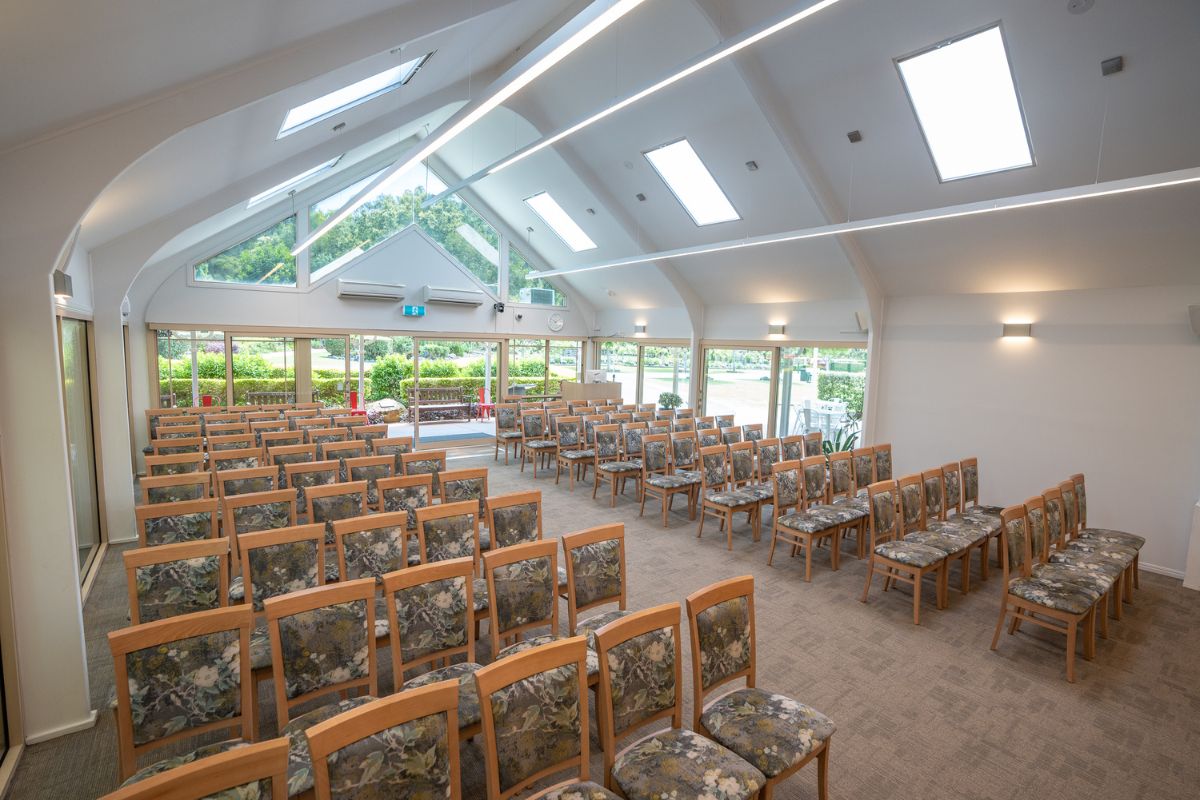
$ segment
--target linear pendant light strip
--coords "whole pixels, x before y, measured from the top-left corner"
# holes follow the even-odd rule
[[[362,206],[377,188],[427,158],[569,55],[644,2],[646,0],[594,0],[586,8],[524,57],[491,84],[480,99],[468,103],[356,194],[348,203],[294,249],[292,253],[296,255],[305,250]]]
[[[807,4],[800,10],[787,13],[749,29],[686,62],[669,75],[645,85],[600,111],[533,142],[507,156],[501,158],[423,202],[423,207],[428,207],[488,176],[495,174],[583,129],[612,115],[734,54],[835,4],[841,0],[821,0],[814,4]]]
[[[825,225],[779,233],[645,254],[589,265],[538,272],[538,278],[561,276],[699,255],[730,251],[787,242],[819,238],[926,222],[978,215],[1157,189],[1200,182],[1200,166],[1188,169],[997,199],[880,217],[858,221]]]

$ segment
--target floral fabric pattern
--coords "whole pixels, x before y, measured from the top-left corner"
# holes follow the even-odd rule
[[[350,744],[326,757],[331,797],[348,800],[383,800],[387,798],[448,798],[451,784],[448,724],[448,714],[441,712],[415,719],[373,734]]]
[[[243,506],[233,508],[231,513],[234,529],[238,535],[257,531],[278,529],[289,526],[292,520],[292,505],[290,501],[266,503]]]
[[[339,477],[337,469],[332,469],[293,473],[291,477],[291,486],[297,490],[297,501],[300,506],[305,506],[306,502],[305,489],[315,486],[331,485],[338,482]]]
[[[963,465],[961,470],[962,472],[962,481],[963,497],[964,503],[970,503],[978,501],[978,470],[976,466],[967,465]]]
[[[425,548],[424,560],[428,563],[470,556],[474,558],[476,550],[475,514],[460,514],[444,518],[424,521],[423,529]]]
[[[643,448],[643,440],[646,432],[644,428],[631,428],[624,431],[624,452],[627,457],[641,455]]]
[[[864,454],[860,454],[852,457],[852,464],[856,487],[864,488],[874,481],[874,458],[873,453],[869,452]]]
[[[290,699],[330,686],[365,677],[368,673],[368,648],[373,646],[373,631],[367,630],[365,601],[352,601],[302,612],[278,619],[286,697]]]
[[[151,546],[199,540],[208,538],[211,528],[212,514],[207,511],[187,514],[174,514],[158,517],[145,518],[146,545]]]
[[[676,702],[676,655],[673,627],[665,627],[632,638],[616,645],[607,651],[612,693],[612,707],[614,729],[619,733],[637,725],[641,721],[661,711],[672,708]]]
[[[474,673],[483,667],[477,663],[462,662],[445,667],[431,670],[405,683],[405,688],[414,688],[447,680],[456,680],[458,684],[459,699],[458,704],[458,725],[461,730],[480,723],[481,719],[480,705]]]
[[[736,444],[742,442],[742,430],[732,427],[721,428],[721,442],[727,445]]]
[[[1009,521],[1005,531],[1009,570],[1015,574],[1019,574],[1025,562],[1025,545],[1027,534],[1025,519],[1019,517]],[[1035,554],[1039,552],[1037,541],[1033,542]]]
[[[718,800],[745,800],[754,796],[765,783],[765,776],[756,768],[721,745],[687,729],[671,729],[659,733],[634,745],[617,758],[612,771],[613,777],[625,795],[632,800],[691,797]]]
[[[931,517],[940,516],[943,509],[942,480],[937,477],[932,477],[923,480],[925,500],[926,514]]]
[[[795,505],[800,501],[799,480],[799,471],[795,469],[786,469],[784,470],[774,470],[772,474],[775,490],[776,509]]]
[[[373,577],[378,578],[385,574],[408,567],[406,549],[407,531],[396,526],[387,526],[346,534],[341,537],[344,553],[346,575],[342,576],[342,580],[353,580],[364,577]]]
[[[891,450],[881,450],[874,453],[875,459],[875,481],[892,480],[892,471]]]
[[[623,579],[621,568],[621,560],[620,539],[608,539],[572,549],[568,553],[572,565],[576,607],[584,607],[603,600],[619,600],[622,591]]]
[[[873,516],[874,534],[877,541],[894,538],[898,534],[894,494],[890,490],[877,493],[871,500]]]
[[[832,736],[835,730],[833,722],[821,712],[785,696],[751,688],[743,688],[721,697],[702,714],[701,722],[712,734],[714,739],[761,770],[770,779],[801,761]]]
[[[139,622],[143,623],[219,607],[219,571],[220,559],[216,556],[204,556],[199,558],[184,559],[139,567],[134,570]]]
[[[204,484],[191,484],[187,485],[156,487],[148,488],[147,493],[148,504],[154,504],[205,499],[206,494]]]
[[[186,730],[220,720],[233,719],[241,714],[240,638],[238,630],[226,630],[161,644],[125,654],[134,745],[143,745]]]
[[[516,410],[513,408],[496,407],[496,415],[497,425],[500,430],[514,430],[517,426]]]
[[[249,550],[247,556],[249,564],[250,582],[253,589],[253,606],[255,611],[262,611],[264,599],[318,586],[317,565],[317,543],[310,540],[267,546]]]
[[[368,466],[350,466],[350,481],[367,481],[366,499],[368,504],[374,507],[378,502],[378,492],[377,483],[379,479],[391,477],[392,473],[391,465],[372,465]]]
[[[496,615],[498,633],[503,634],[517,627],[550,619],[557,599],[557,574],[553,571],[550,557],[527,559],[498,567],[493,572],[494,596],[490,599]]]
[[[952,510],[961,509],[962,499],[961,474],[956,468],[955,470],[947,470],[944,472],[945,488],[945,506],[948,512]]]
[[[466,478],[454,480],[444,481],[442,485],[442,497],[444,503],[448,503],[472,500],[476,500],[481,514],[485,512],[484,493],[484,478]]]
[[[621,800],[618,796],[610,792],[602,786],[590,781],[576,782],[561,787],[547,794],[545,800]]]
[[[280,736],[286,736],[289,741],[287,777],[288,781],[288,797],[294,797],[313,788],[313,776],[310,751],[305,730],[319,723],[360,706],[375,699],[368,696],[362,696],[323,705],[289,721],[280,732]]]
[[[1012,579],[1009,584],[1009,593],[1040,606],[1073,614],[1082,614],[1087,612],[1095,602],[1097,598],[1079,586],[1065,582],[1031,577]]]
[[[416,530],[416,510],[427,507],[431,504],[430,487],[420,485],[385,489],[383,493],[384,512],[398,512],[405,511],[408,515],[408,530]]]
[[[240,739],[231,739],[201,747],[182,755],[171,757],[155,762],[139,770],[122,784],[122,787],[133,785],[148,778],[211,756],[248,746],[250,743]],[[268,790],[264,793],[260,793],[262,788],[249,785],[228,790],[212,795],[204,800],[257,800],[271,797],[269,790],[270,781],[266,780]]]
[[[706,689],[726,678],[750,667],[751,647],[749,605],[747,597],[735,597],[704,610],[697,617],[696,622],[700,651],[702,688]]]
[[[761,426],[743,426],[742,430],[744,441],[759,441],[763,438],[763,434]]]
[[[334,521],[362,516],[363,512],[362,493],[358,492],[339,494],[311,499],[312,509],[309,523],[325,523],[328,530]]]
[[[272,491],[275,487],[274,480],[270,477],[263,476],[259,477],[228,479],[222,479],[223,491],[226,496]]]
[[[539,771],[577,755],[580,751],[581,724],[578,664],[567,664],[515,682],[498,690],[486,699],[493,714],[500,788],[504,791]]]
[[[467,578],[457,576],[428,582],[395,592],[391,598],[396,610],[402,663],[408,664],[442,651],[466,646],[472,609],[467,605]]]
[[[922,495],[921,486],[917,484],[911,484],[900,487],[900,501],[904,530],[920,525],[922,514]]]
[[[545,419],[543,415],[539,414],[531,414],[522,416],[521,420],[522,426],[522,432],[525,438],[530,439],[534,439],[543,437],[545,433]]]
[[[780,451],[779,445],[759,445],[757,449],[760,476],[766,479],[772,474],[774,464],[778,463]]]
[[[750,480],[754,474],[754,465],[752,452],[748,450],[739,450],[731,453],[730,458],[730,462],[733,482],[740,482]]]
[[[826,491],[826,473],[824,464],[813,464],[802,469],[804,482],[805,496],[806,501],[810,503],[825,503]]]
[[[905,565],[920,567],[925,567],[934,565],[946,558],[946,554],[935,548],[913,542],[903,541],[887,541],[875,545],[873,552],[882,557]]]
[[[739,490],[729,491],[717,490],[719,491],[711,491],[705,495],[705,499],[706,503],[727,507],[738,508],[756,503],[757,499],[753,494]]]
[[[532,502],[497,508],[492,511],[492,523],[495,529],[490,532],[496,548],[535,541],[538,535],[538,504]]]
[[[432,474],[432,491],[434,496],[440,496],[440,488],[439,473],[442,467],[442,463],[440,459],[424,459],[409,461],[406,466],[406,475],[428,474]]]
[[[726,482],[726,461],[724,453],[713,453],[702,456],[702,469],[705,484],[709,487],[723,487]]]
[[[557,433],[560,446],[567,447],[573,447],[581,442],[579,423],[569,423],[563,422],[557,424]]]
[[[667,442],[663,441],[656,441],[645,443],[643,447],[643,461],[644,467],[647,472],[662,472],[666,470],[668,465],[668,457]]]
[[[854,519],[850,514],[853,509],[847,506],[818,505],[811,507],[804,511],[791,512],[779,517],[776,523],[781,527],[804,533],[815,534],[835,529]]]

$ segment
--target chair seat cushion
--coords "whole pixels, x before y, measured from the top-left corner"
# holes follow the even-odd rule
[[[618,609],[612,609],[578,621],[576,625],[576,635],[586,635],[588,647],[593,650],[597,649],[595,632],[609,623],[629,615],[631,611]]]
[[[676,474],[667,475],[661,474],[654,474],[648,476],[644,479],[644,483],[649,486],[667,489],[678,489],[696,485],[701,481],[698,476],[693,477]]]
[[[520,439],[522,435],[519,431],[501,431],[498,435],[498,439],[507,440]]]
[[[777,522],[780,527],[804,533],[814,534],[834,530],[855,519],[848,508],[821,505],[811,507],[804,511],[793,511],[778,517]]]
[[[1139,550],[1145,545],[1145,538],[1128,532],[1105,529],[1084,528],[1078,535],[1078,539],[1089,540],[1094,540],[1123,545]]]
[[[1086,571],[1107,576],[1115,581],[1124,571],[1126,565],[1120,562],[1102,558],[1075,551],[1050,551],[1049,562],[1053,564],[1064,564],[1079,568]]]
[[[619,796],[606,789],[602,786],[590,781],[574,782],[556,788],[544,795],[544,800],[622,800]]]
[[[978,505],[964,508],[963,515],[969,515],[999,518],[1003,508],[999,506],[985,505]]]
[[[612,473],[623,473],[640,471],[642,466],[640,460],[629,460],[627,461],[611,461],[605,462],[599,465],[599,469],[605,472]]]
[[[245,601],[245,589],[243,577],[239,575],[233,578],[230,582],[228,592],[228,599],[231,604],[239,604]]]
[[[765,785],[766,779],[761,771],[723,746],[692,731],[684,729],[668,729],[637,742],[617,757],[612,769],[613,778],[629,800],[658,800],[662,798],[689,798],[713,797],[722,800],[742,800],[753,797]]]
[[[489,607],[487,582],[485,578],[479,577],[472,580],[472,596],[474,611],[485,611]]]
[[[836,515],[844,525],[868,517],[870,513],[852,504],[845,503],[841,504],[832,503],[830,504],[818,504],[810,505],[807,510],[811,512],[815,511],[820,513]]]
[[[987,540],[991,534],[991,526],[978,521],[969,519],[956,517],[948,520],[928,520],[926,526],[927,531],[969,540],[972,546]]]
[[[878,544],[874,547],[874,553],[884,558],[903,564],[919,567],[925,567],[933,565],[945,559],[947,555],[941,550],[914,542],[904,541],[889,541]]]
[[[835,499],[832,504],[835,505],[844,505],[858,510],[862,512],[864,517],[869,516],[869,500],[865,491],[852,497],[840,497]]]
[[[573,450],[561,451],[559,454],[560,458],[571,460],[589,460],[593,458],[595,454],[595,451],[591,449],[585,450]]]
[[[904,541],[931,547],[944,553],[948,556],[956,556],[970,549],[973,543],[969,539],[944,533],[922,530],[910,533],[904,536]]]
[[[988,535],[995,536],[1000,534],[1000,516],[981,513],[971,513],[976,509],[968,509],[963,512],[950,517],[947,521],[954,522],[962,522],[968,524],[979,526],[988,532]]]
[[[1009,593],[1040,606],[1073,614],[1084,614],[1097,602],[1095,596],[1075,584],[1031,577],[1012,579],[1009,584]]]
[[[432,670],[403,683],[405,689],[428,685],[446,680],[457,680],[459,696],[458,707],[458,723],[461,730],[480,723],[481,719],[480,705],[474,673],[483,667],[477,663],[463,662]]]
[[[249,745],[250,743],[240,739],[233,739],[206,745],[185,754],[171,757],[155,762],[137,771],[120,786],[124,787],[140,782],[148,778],[195,761]]]
[[[555,634],[545,634],[525,639],[500,650],[496,657],[497,660],[546,644],[556,641],[563,638]],[[589,646],[586,657],[586,670],[589,677],[599,675],[599,661],[597,652]]]
[[[750,493],[746,493],[739,490],[712,490],[704,496],[705,503],[734,508],[756,504],[759,500]]]
[[[785,696],[753,688],[743,688],[726,695],[710,705],[701,715],[701,721],[716,741],[751,763],[770,779],[801,761],[832,736],[835,729],[834,723],[819,711]]]
[[[702,481],[702,475],[699,470],[677,469],[676,468],[673,473],[674,475],[693,479],[697,482]]]
[[[758,484],[751,484],[739,487],[737,491],[745,493],[753,497],[760,502],[767,501],[773,501],[774,495],[774,488],[772,483],[760,483]]]
[[[525,441],[521,444],[525,449],[536,450],[541,450],[556,449],[558,446],[557,442],[550,440],[544,440],[541,439]]]
[[[289,741],[287,774],[288,786],[288,796],[294,796],[312,789],[314,782],[310,751],[305,731],[318,723],[375,700],[377,698],[365,695],[327,704],[292,719],[280,731],[280,736],[286,736]]]
[[[1135,548],[1128,547],[1118,544],[1095,540],[1076,540],[1070,542],[1066,548],[1066,552],[1077,552],[1119,562],[1126,566],[1130,565],[1139,553]]]
[[[1080,567],[1067,564],[1039,563],[1032,566],[1032,577],[1058,582],[1065,582],[1076,586],[1094,595],[1097,600],[1109,591],[1114,583],[1114,579],[1106,575],[1089,571]]]

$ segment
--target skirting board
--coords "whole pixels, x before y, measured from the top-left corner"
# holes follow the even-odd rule
[[[1144,562],[1140,562],[1140,569],[1180,580],[1184,579],[1185,575],[1184,571],[1176,569],[1164,567]]]
[[[97,721],[97,711],[93,709],[89,712],[89,716],[83,720],[26,737],[25,744],[32,745],[91,728]]]

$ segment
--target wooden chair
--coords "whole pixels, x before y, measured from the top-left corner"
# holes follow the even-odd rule
[[[378,481],[393,477],[395,473],[395,459],[389,455],[379,456],[363,456],[347,459],[343,462],[344,476],[348,481],[353,482],[365,481],[367,485],[367,496],[366,501],[369,508],[374,511],[379,511],[382,507],[382,503],[378,488]]]
[[[932,547],[904,540],[903,536],[898,483],[889,479],[868,486],[871,509],[871,546],[865,586],[860,601],[866,603],[873,578],[878,570],[884,577],[884,591],[888,590],[895,580],[913,585],[913,625],[919,625],[922,581],[926,575],[933,574],[936,579],[936,604],[939,609],[945,608],[946,588],[948,569],[945,553]]]
[[[478,565],[480,557],[479,517],[478,504],[473,501],[455,503],[445,503],[416,509],[416,521],[420,562],[424,564],[467,557],[472,558],[473,563]]]
[[[741,425],[742,440],[746,442],[757,442],[763,439],[764,433],[763,425],[760,423]]]
[[[206,452],[211,453],[238,450],[261,449],[261,442],[251,433],[229,435],[210,435],[206,440]]]
[[[217,536],[217,502],[214,498],[190,501],[140,505],[135,508],[135,517],[140,547],[147,547],[213,538]]]
[[[1068,563],[1063,562],[1051,563],[1046,521],[1045,500],[1040,494],[1026,500],[1024,504],[1026,533],[1029,539],[1031,554],[1031,577],[1077,585],[1086,591],[1094,593],[1101,598],[1097,609],[1099,636],[1108,639],[1107,616],[1104,612],[1111,596],[1113,612],[1117,619],[1121,618],[1121,595],[1125,573],[1119,571],[1119,567],[1110,569],[1108,565],[1098,565],[1084,562]]]
[[[461,800],[457,695],[453,685],[438,684],[410,690],[350,710],[312,726],[306,733],[311,754],[315,797],[319,800],[367,795],[381,797],[434,797]]]
[[[713,423],[715,427],[722,430],[736,426],[735,425],[735,417],[732,413],[728,415],[717,415],[713,417]]]
[[[263,466],[253,468],[223,471],[215,475],[216,495],[223,504],[225,498],[243,494],[273,491],[277,489],[278,471],[274,466]]]
[[[514,403],[500,403],[495,405],[495,425],[494,460],[498,460],[500,446],[504,447],[506,466],[508,463],[510,447],[516,455],[520,456],[520,442],[522,434],[518,421],[518,405]]]
[[[203,439],[198,436],[183,438],[158,438],[151,442],[153,456],[161,456],[187,454],[198,454],[203,452]]]
[[[259,467],[264,465],[262,450],[256,446],[242,449],[232,449],[220,451],[213,451],[209,453],[209,469],[215,474],[221,471]]]
[[[145,410],[146,427],[148,439],[152,440],[157,438],[157,427],[161,419],[165,417],[180,416],[184,416],[184,410],[180,408],[163,408],[159,409],[149,409]]]
[[[1088,528],[1085,477],[1081,472],[1071,476],[1075,491],[1079,522],[1076,538],[1083,540],[1093,540],[1122,545],[1133,548],[1139,552],[1134,558],[1132,568],[1133,588],[1140,587],[1140,551],[1146,541],[1144,537],[1133,533],[1104,528]]]
[[[225,536],[229,538],[235,559],[240,557],[240,537],[245,534],[263,530],[271,530],[295,525],[297,520],[297,506],[295,492],[287,489],[228,495],[223,502],[223,518],[222,523]],[[235,593],[232,599],[239,600]]]
[[[594,633],[609,622],[628,616],[625,544],[625,528],[621,522],[596,527],[561,537],[566,573],[569,636],[586,635],[590,646],[594,651]],[[617,603],[617,608],[601,612],[580,620],[579,614],[613,603]]]
[[[399,475],[403,473],[400,455],[413,452],[413,444],[412,437],[389,437],[373,439],[369,442],[371,454],[376,456],[389,455],[393,457],[395,461],[394,474]]]
[[[667,434],[647,435],[643,442],[641,485],[641,499],[639,516],[643,516],[648,496],[656,496],[660,502],[663,528],[668,526],[668,518],[674,496],[681,494],[686,498],[690,520],[695,520],[697,489],[701,482],[699,475],[691,472],[671,474],[671,437]]]
[[[804,439],[803,435],[789,435],[781,438],[781,461],[799,461],[805,458],[804,451]]]
[[[478,506],[481,518],[485,518],[486,509],[485,500],[488,494],[488,471],[485,467],[451,470],[441,473],[442,503],[454,503],[474,500]]]
[[[202,472],[206,472],[204,455],[199,452],[155,456],[151,455],[145,456],[147,476],[154,477]]]
[[[401,473],[405,475],[432,474],[432,490],[435,497],[441,497],[439,473],[446,471],[446,450],[428,450],[401,454]]]
[[[822,435],[820,431],[815,431],[803,434],[803,439],[804,453],[806,458],[812,457],[820,455],[824,455]]]
[[[700,448],[719,446],[724,446],[721,434],[721,430],[717,428],[701,428],[696,431]]]
[[[831,568],[836,571],[840,565],[840,534],[842,529],[855,521],[852,509],[827,504],[827,489],[824,457],[819,456],[796,461],[783,461],[775,465],[772,472],[774,513],[772,521],[772,542],[767,565],[772,566],[774,550],[781,541],[791,547],[793,557],[802,547],[805,555],[805,582],[811,581],[812,554],[815,546],[829,539]]]
[[[926,524],[924,486],[921,475],[914,474],[900,478],[897,484],[901,513],[901,536],[903,540],[932,547],[946,554],[948,572],[950,561],[957,560],[961,566],[961,593],[966,594],[969,590],[970,568],[970,555],[976,543],[973,539],[955,532],[930,530]]]
[[[602,628],[596,634],[600,670],[598,716],[604,760],[605,786],[631,798],[702,797],[709,789],[713,775],[720,776],[722,798],[755,798],[766,784],[764,773],[722,745],[682,726],[683,704],[679,603],[671,603],[631,614]],[[619,750],[616,743],[662,720],[669,720],[669,727],[634,739],[632,743]],[[626,689],[635,685],[642,688],[635,692]]]
[[[1114,602],[1114,614],[1118,620],[1122,618],[1122,602],[1129,602],[1133,580],[1131,570],[1137,551],[1133,548],[1102,542],[1071,542],[1068,537],[1066,516],[1061,491],[1056,487],[1042,493],[1048,554],[1046,559],[1049,564],[1064,564],[1109,577],[1114,581],[1114,599],[1119,598],[1121,602]]]
[[[246,423],[249,428],[250,433],[254,435],[256,441],[261,442],[261,436],[268,433],[288,432],[290,429],[287,421],[279,419],[268,419],[264,420],[259,420]]]
[[[184,739],[216,731],[227,731],[247,742],[253,740],[255,708],[249,680],[251,613],[247,608],[220,608],[137,625],[107,634],[113,660],[117,698],[116,716],[120,780],[134,781],[186,761],[231,749],[239,743],[229,742],[203,747],[191,754],[148,767],[135,777],[138,760],[143,754]],[[197,695],[197,685],[208,691]]]
[[[322,443],[317,445],[318,460],[335,460],[339,462],[340,468],[340,480],[344,481],[349,480],[346,464],[346,460],[367,457],[367,445],[365,441],[352,441],[332,442]]]
[[[690,418],[679,418],[672,421],[671,432],[695,432],[696,428],[695,419],[688,417]]]
[[[237,436],[239,435],[243,436],[251,433],[248,424],[243,422],[233,422],[211,423],[206,422],[204,426],[205,435],[211,437]]]
[[[585,480],[587,469],[594,459],[594,449],[585,448],[585,442],[583,418],[578,416],[563,416],[557,420],[557,434],[558,448],[556,452],[556,484],[559,483],[563,469],[567,469],[569,480],[569,489],[573,492],[576,479]]]
[[[231,796],[271,797],[286,793],[288,756],[288,741],[284,737],[254,744],[235,743],[231,748],[189,763],[184,763],[134,783],[129,784],[103,796],[102,800],[205,800],[209,798]],[[280,787],[280,793],[274,793],[271,787]]]
[[[607,482],[610,486],[610,506],[615,506],[619,486],[623,489],[623,480],[634,472],[640,472],[641,464],[621,460],[621,436],[619,423],[595,426],[595,438],[593,470],[593,499],[595,499],[602,483]]]
[[[290,421],[294,419],[309,419],[316,418],[319,413],[319,409],[315,408],[298,408],[287,409],[283,411],[283,419]]]
[[[875,461],[875,482],[891,480],[893,476],[892,463],[892,448],[890,443],[885,443],[872,447]]]
[[[325,417],[312,417],[310,418],[301,418],[289,420],[289,429],[297,431],[304,432],[307,440],[309,430],[324,429],[328,429],[331,427],[329,419]]]
[[[488,800],[506,800],[523,794],[531,800],[542,798],[582,798],[601,800],[614,796],[588,780],[588,712],[586,670],[587,649],[582,637],[549,643],[485,667],[475,674],[481,704],[485,746],[485,765]],[[540,781],[568,770],[571,776],[531,795],[524,792]]]
[[[539,464],[545,467],[547,460],[556,460],[558,447],[557,441],[548,438],[548,425],[544,411],[523,411],[520,418],[522,435],[519,448],[521,460],[521,471],[523,472],[527,461],[533,464],[533,476],[536,480]]]
[[[365,415],[348,414],[343,415],[331,416],[331,426],[344,428],[351,432],[352,437],[354,431],[360,428],[369,426],[369,421]]]
[[[389,426],[386,424],[363,424],[349,428],[354,439],[364,441],[367,445],[369,449],[372,442],[378,439],[386,439],[389,435]]]
[[[963,513],[966,514],[998,518],[1003,509],[998,506],[981,505],[979,501],[980,492],[978,460],[974,457],[961,459],[962,486],[963,494]]]
[[[853,476],[852,455],[850,451],[833,452],[827,457],[828,478],[827,503],[837,506],[842,506],[849,509],[850,518],[841,531],[845,534],[851,530],[855,531],[856,553],[858,558],[864,558],[866,547],[866,530],[869,514],[869,503],[865,496],[860,497],[856,494]]]
[[[860,497],[865,501],[867,494],[867,488],[872,483],[876,482],[874,450],[872,447],[861,447],[851,450],[851,463],[856,497]]]
[[[332,524],[339,520],[363,516],[367,513],[366,505],[367,485],[365,481],[353,482],[310,487],[306,490],[305,499],[307,522],[311,524],[320,523],[325,525],[327,530],[326,545],[333,546]]]
[[[384,513],[395,512],[405,512],[408,517],[408,531],[416,531],[416,510],[432,505],[432,474],[422,475],[399,476],[377,480],[377,489],[380,495]]]
[[[532,490],[487,497],[485,502],[487,525],[489,532],[490,546],[482,549],[497,549],[533,541],[539,541],[543,538],[542,515],[542,496],[540,490]]]
[[[200,438],[203,434],[202,426],[198,422],[194,424],[184,425],[161,425],[158,431],[158,440],[168,441],[181,439]]]
[[[674,409],[674,417],[676,420],[683,419],[694,419],[695,413],[693,409],[682,408]]]
[[[406,512],[374,514],[339,520],[332,523],[338,569],[339,580],[355,580],[368,577],[380,580],[384,575],[408,568],[407,544],[408,516]]]
[[[1057,487],[1062,497],[1065,523],[1065,540],[1067,548],[1080,553],[1093,554],[1102,554],[1106,557],[1124,562],[1130,558],[1126,573],[1128,579],[1125,584],[1126,592],[1131,595],[1133,590],[1138,584],[1138,563],[1140,546],[1133,535],[1119,532],[1104,532],[1100,535],[1080,536],[1080,509],[1075,480],[1068,479],[1058,483]]]
[[[1026,525],[1025,506],[1011,506],[1001,512],[1001,552],[1005,592],[991,646],[992,651],[998,648],[1001,629],[1010,616],[1009,635],[1015,634],[1023,622],[1029,622],[1045,629],[1066,634],[1067,681],[1073,683],[1075,679],[1075,654],[1079,625],[1084,625],[1084,658],[1091,661],[1094,651],[1094,631],[1097,596],[1087,593],[1078,586],[1031,577],[1032,552]]]
[[[480,733],[480,706],[474,675],[480,668],[475,656],[474,617],[474,564],[469,557],[418,566],[385,575],[382,581],[390,629],[395,632],[390,642],[393,671],[398,692],[450,680],[457,682],[458,712],[458,735],[466,740]],[[405,672],[427,666],[422,674],[406,680]]]
[[[719,530],[724,530],[727,535],[727,549],[732,550],[732,533],[734,514],[745,512],[749,523],[752,527],[754,541],[759,540],[759,502],[756,495],[729,488],[728,449],[723,443],[708,447],[701,447],[699,453],[701,465],[700,519],[696,538],[702,537],[705,518],[710,515],[715,516],[720,522]]]
[[[212,485],[211,477],[206,473],[184,473],[151,477],[146,477],[139,480],[139,488],[141,492],[141,503],[147,505],[162,503],[181,502],[207,499]]]
[[[743,442],[742,430],[738,427],[730,425],[730,426],[719,428],[721,436],[721,442],[728,446]]]
[[[756,443],[747,441],[729,444],[730,488],[753,496],[761,504],[765,502],[770,503],[773,496],[773,487],[769,482],[765,483],[761,482],[756,455]]]
[[[305,432],[306,439],[309,444],[320,445],[336,442],[340,442],[349,441],[351,438],[348,430],[342,427],[331,427],[326,428],[306,427]]]
[[[122,555],[126,574],[131,624],[135,625],[225,606],[228,598],[230,547],[228,541],[221,539],[206,539],[154,547],[126,550]]]
[[[312,445],[289,445],[265,447],[267,465],[275,467],[278,471],[278,482],[280,487],[289,486],[286,474],[286,466],[290,464],[311,463],[316,461],[316,448]]]
[[[989,554],[991,537],[998,534],[999,524],[993,525],[988,518],[956,515],[952,518],[948,516],[947,499],[948,493],[946,475],[941,466],[921,472],[924,502],[924,516],[923,527],[927,530],[961,537],[970,540],[973,548],[980,551],[980,578],[987,581],[989,575]],[[964,565],[969,567],[969,558],[964,561]]]
[[[338,483],[340,476],[340,464],[336,461],[310,461],[312,462],[284,463],[285,486],[293,490],[296,494],[298,504],[303,508],[307,509],[307,492],[316,487],[332,485]]]
[[[715,583],[686,597],[690,633],[693,694],[693,729],[717,742],[758,768],[767,779],[759,797],[769,800],[776,786],[816,758],[818,765],[818,797],[827,800],[828,753],[835,726],[824,714],[791,698],[756,688],[756,638],[753,576],[744,576]],[[732,690],[705,704],[705,698],[717,689],[744,678],[745,688]]]

